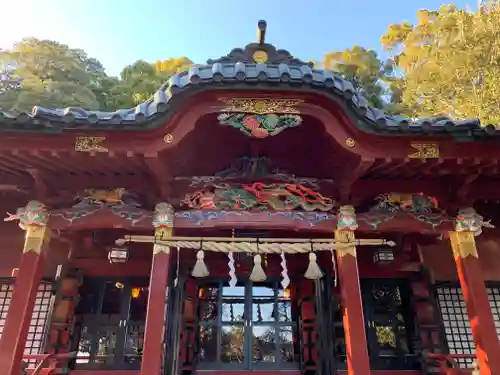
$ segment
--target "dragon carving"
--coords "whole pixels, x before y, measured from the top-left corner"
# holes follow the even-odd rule
[[[422,193],[408,194],[410,193],[390,193],[379,195],[376,199],[378,203],[370,210],[375,211],[379,211],[394,212],[399,211],[421,213],[432,212],[439,209],[437,198],[427,196]]]
[[[200,190],[192,194],[188,194],[183,201],[184,205],[194,209],[217,209],[240,210],[258,209],[262,210],[289,211],[297,209],[301,209],[307,211],[332,211],[335,201],[299,184],[267,184],[256,182],[257,183],[237,186],[230,186],[226,184],[218,185]]]

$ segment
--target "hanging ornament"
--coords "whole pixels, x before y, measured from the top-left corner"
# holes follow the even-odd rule
[[[337,268],[335,252],[332,248],[331,251],[330,249],[331,253],[333,269],[334,279],[334,287],[337,287]]]
[[[179,279],[180,265],[180,249],[181,248],[177,247],[177,252],[176,257],[177,255],[176,270],[176,277],[174,281],[174,286],[175,288],[178,284]]]
[[[254,266],[250,275],[250,280],[254,282],[259,282],[264,281],[268,278],[267,277],[262,266],[262,259],[260,254],[258,254],[254,256]]]
[[[229,281],[229,286],[231,287],[235,287],[237,283],[237,279],[235,271],[235,265],[234,256],[232,252],[229,252],[228,255],[228,263],[230,280]]]
[[[194,267],[192,271],[192,276],[202,278],[202,277],[206,277],[210,274],[209,273],[208,269],[204,261],[204,252],[202,249],[203,244],[201,242],[200,246],[200,249],[197,253],[196,258],[197,256],[197,260]]]
[[[311,252],[310,254],[309,252],[309,265],[304,275],[304,277],[308,279],[315,280],[319,279],[323,277],[323,274],[317,263],[317,258],[315,253]]]
[[[288,275],[287,263],[286,260],[285,254],[283,251],[281,254],[282,263],[281,261],[282,273],[281,271],[282,279],[281,284],[283,288],[283,290],[286,290],[290,284],[290,279]]]

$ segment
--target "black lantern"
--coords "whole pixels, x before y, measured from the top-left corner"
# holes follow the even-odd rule
[[[128,248],[124,247],[114,247],[109,250],[108,257],[110,263],[126,263],[128,259]]]
[[[376,250],[375,251],[373,255],[373,260],[375,264],[385,265],[389,264],[393,262],[395,258],[393,250],[389,248],[380,248]]]

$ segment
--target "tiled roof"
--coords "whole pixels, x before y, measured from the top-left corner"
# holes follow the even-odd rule
[[[401,117],[390,116],[377,109],[369,107],[365,98],[355,92],[353,84],[328,70],[313,69],[310,64],[292,57],[286,50],[276,50],[274,46],[267,44],[251,43],[244,49],[235,49],[228,55],[216,60],[209,60],[207,65],[197,65],[184,72],[172,76],[167,83],[158,90],[151,99],[131,109],[122,109],[112,112],[90,111],[73,107],[61,109],[52,109],[35,106],[31,114],[22,113],[14,116],[0,112],[0,131],[29,131],[58,132],[65,129],[139,130],[151,129],[161,126],[164,118],[173,112],[171,105],[178,93],[198,87],[208,87],[212,84],[223,84],[229,87],[239,84],[255,84],[291,87],[324,92],[343,102],[356,118],[359,127],[366,131],[384,134],[431,134],[450,133],[471,137],[487,135],[500,135],[500,131],[490,125],[483,128],[478,119],[455,121],[445,117],[440,117],[411,120]],[[266,64],[252,61],[253,52],[264,49],[269,59]]]

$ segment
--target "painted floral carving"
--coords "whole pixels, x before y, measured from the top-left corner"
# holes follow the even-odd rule
[[[473,232],[475,236],[481,235],[483,227],[490,228],[494,228],[494,225],[490,224],[490,221],[484,221],[483,217],[476,212],[473,208],[466,208],[459,211],[456,219],[455,228],[456,232],[461,232],[468,231]]]
[[[348,230],[353,231],[357,229],[358,225],[356,218],[355,210],[353,206],[347,205],[339,208],[338,214],[337,229],[340,230]]]
[[[438,210],[438,201],[433,197],[426,196],[422,193],[409,194],[407,193],[389,193],[380,195],[376,198],[377,204],[370,211],[395,212],[399,211],[419,213],[432,212]]]
[[[248,136],[258,138],[265,138],[269,136],[275,136],[285,129],[295,127],[302,123],[302,119],[299,115],[287,114],[280,115],[276,114],[264,114],[260,115],[240,113],[221,113],[218,117],[220,124],[230,126],[241,131]]]
[[[173,206],[167,203],[163,202],[157,204],[154,211],[153,216],[152,223],[155,228],[165,227],[172,228],[174,224],[174,211]]]
[[[25,207],[18,208],[15,214],[6,213],[9,215],[4,221],[12,221],[19,220],[19,225],[23,230],[30,226],[46,226],[48,222],[50,214],[44,204],[40,202],[36,201],[29,201]]]
[[[200,190],[192,194],[188,194],[183,202],[186,206],[196,209],[205,209],[246,210],[255,209],[260,210],[289,211],[297,209],[308,211],[321,211],[325,212],[333,210],[334,202],[330,199],[313,190],[298,184],[265,184],[256,182],[252,184],[231,186],[226,184],[218,185]]]

